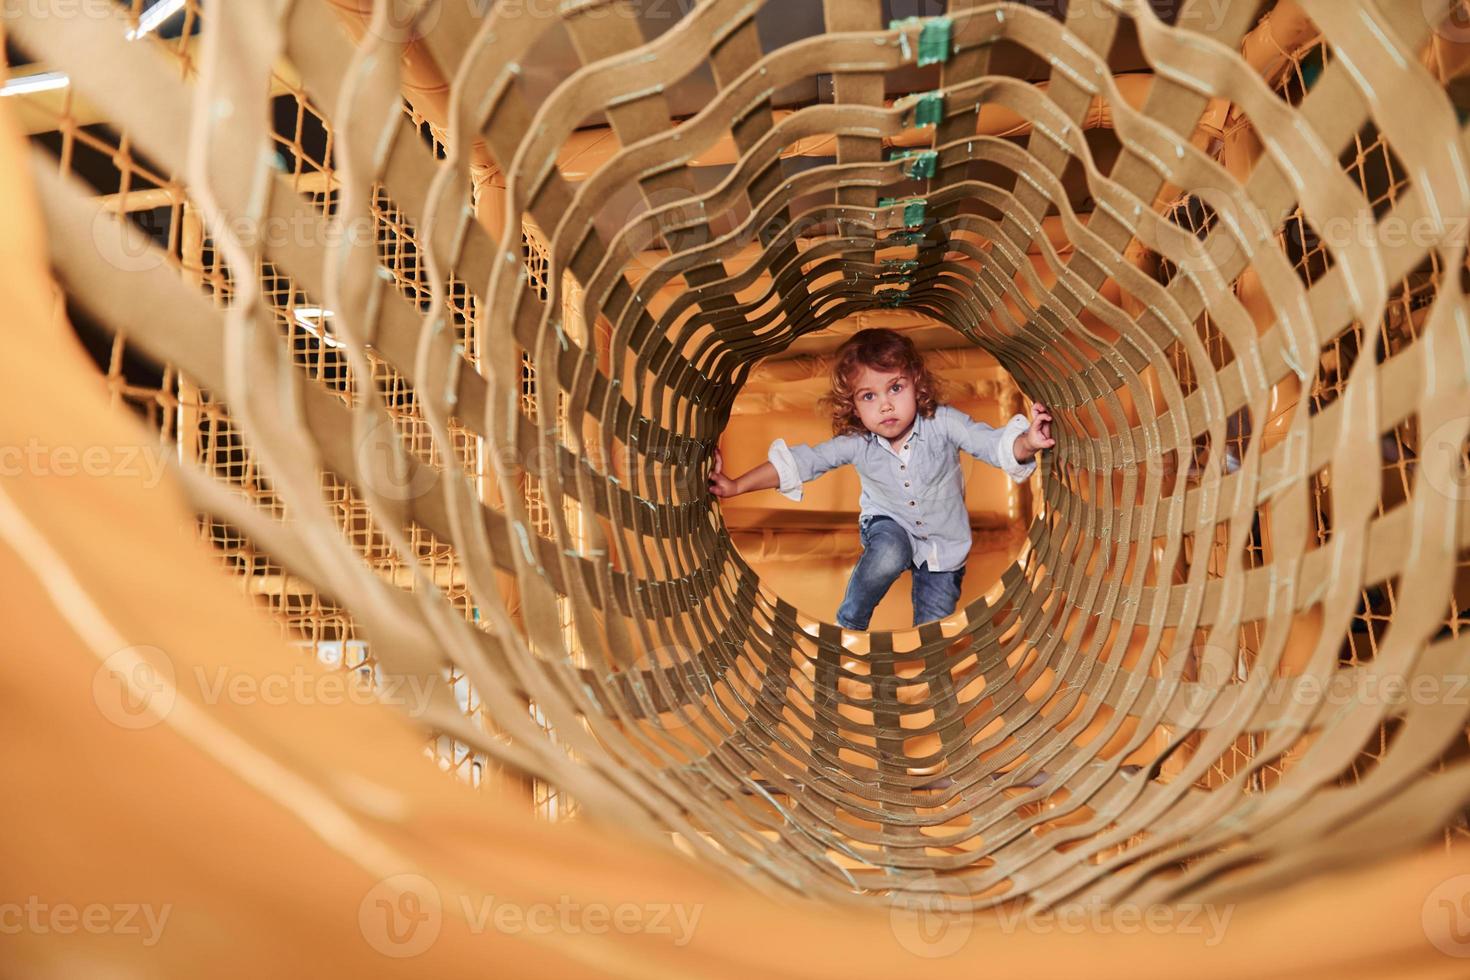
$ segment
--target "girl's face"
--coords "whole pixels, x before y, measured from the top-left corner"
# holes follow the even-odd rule
[[[859,365],[858,373],[853,377],[853,402],[860,419],[868,430],[895,441],[910,430],[916,415],[916,402],[912,380],[899,370],[874,369],[866,365]]]

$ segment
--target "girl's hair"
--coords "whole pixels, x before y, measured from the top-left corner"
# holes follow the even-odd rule
[[[915,387],[917,414],[930,419],[939,405],[943,403],[942,381],[929,371],[921,355],[909,338],[892,330],[880,328],[866,328],[858,331],[839,346],[831,371],[831,391],[821,399],[821,404],[831,413],[834,436],[866,431],[854,404],[853,380],[862,365],[880,371],[893,371],[906,375]]]

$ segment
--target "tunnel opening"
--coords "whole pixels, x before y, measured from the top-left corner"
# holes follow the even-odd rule
[[[850,315],[840,325],[805,334],[784,351],[760,360],[747,375],[720,436],[728,472],[742,474],[767,459],[774,438],[791,445],[816,444],[832,437],[832,420],[820,400],[830,391],[835,348],[860,329],[890,329],[911,340],[940,384],[940,402],[999,430],[1015,414],[1027,415],[1024,395],[999,362],[960,333],[924,313],[880,307]],[[862,548],[859,523],[861,481],[854,466],[846,465],[804,486],[801,500],[790,500],[775,490],[743,495],[720,503],[720,517],[738,551],[764,585],[799,610],[798,618],[808,630],[833,619]],[[1018,484],[997,468],[958,451],[972,542],[954,616],[962,616],[968,604],[994,591],[1003,571],[1022,554],[1040,490],[1040,471]],[[913,623],[913,591],[909,572],[893,583],[874,613],[868,629],[907,630]],[[933,557],[925,552],[914,557],[915,564]]]

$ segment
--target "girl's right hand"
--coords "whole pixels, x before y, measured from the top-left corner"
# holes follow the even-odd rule
[[[713,469],[709,477],[709,483],[708,487],[711,494],[717,497],[724,498],[736,495],[738,491],[734,481],[728,478],[722,471],[722,457],[718,447],[715,452]]]

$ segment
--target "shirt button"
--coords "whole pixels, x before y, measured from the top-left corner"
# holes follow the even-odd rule
[[[906,487],[910,486],[910,484],[907,480],[904,484],[905,488]]]
[[[912,500],[908,502],[911,506],[915,505],[916,502]]]
[[[922,519],[915,522],[918,525],[922,525],[923,523]]]
[[[906,469],[906,464],[901,464],[901,469]]]

